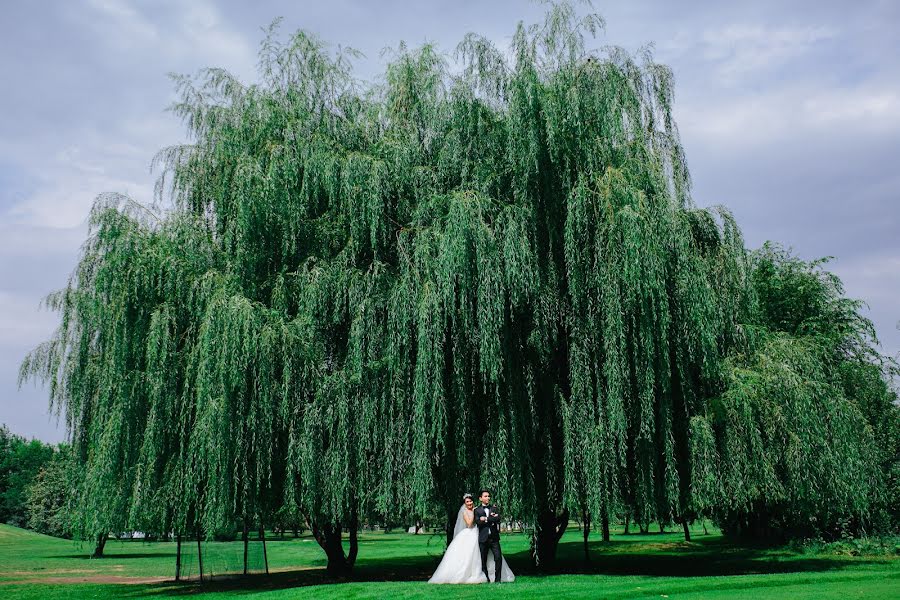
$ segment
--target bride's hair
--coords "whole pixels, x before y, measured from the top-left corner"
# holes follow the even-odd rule
[[[463,501],[464,503],[466,499],[473,499],[474,501],[474,498],[472,494],[467,492],[468,493],[464,493],[463,498],[462,496]]]

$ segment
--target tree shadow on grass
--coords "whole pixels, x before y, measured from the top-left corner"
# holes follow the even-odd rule
[[[591,562],[584,562],[582,542],[562,542],[559,547],[557,567],[547,570],[537,570],[527,550],[505,556],[516,575],[538,576],[559,575],[631,575],[681,577],[720,576],[834,571],[852,565],[856,566],[870,562],[858,559],[850,560],[835,557],[805,556],[783,549],[767,547],[735,546],[719,538],[688,543],[667,541],[656,544],[645,539],[637,541],[590,542]],[[440,561],[439,557],[415,555],[406,557],[376,558],[360,558],[352,577],[334,578],[327,575],[324,568],[313,568],[242,577],[212,579],[202,584],[192,582],[176,585],[171,582],[154,586],[162,594],[175,596],[208,592],[255,592],[316,585],[356,582],[426,582]]]
[[[783,548],[762,545],[756,546],[745,545],[737,546],[719,536],[708,540],[652,543],[644,539],[639,541],[589,542],[591,562],[585,562],[582,542],[566,542],[560,544],[557,565],[548,574],[643,575],[674,577],[696,577],[833,571],[852,564],[847,559],[825,556],[804,556]],[[548,573],[539,571],[529,564],[523,571],[535,575]],[[853,566],[867,561],[853,560]]]

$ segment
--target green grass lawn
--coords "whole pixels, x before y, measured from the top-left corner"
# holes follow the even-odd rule
[[[175,543],[107,542],[105,559],[89,559],[89,547],[0,524],[0,598],[102,598],[171,597],[200,595],[204,598],[245,597],[264,599],[309,598],[416,598],[585,598],[842,598],[900,598],[900,557],[809,554],[777,549],[729,545],[718,533],[706,535],[694,530],[694,541],[687,544],[679,533],[614,536],[609,544],[600,543],[598,534],[591,534],[591,564],[584,564],[580,532],[568,531],[560,548],[560,571],[547,576],[532,569],[525,535],[504,535],[503,550],[518,579],[513,584],[462,586],[433,586],[425,583],[444,551],[441,536],[371,533],[362,534],[358,564],[352,581],[333,582],[324,575],[324,555],[310,537],[268,541],[270,576],[256,576],[201,585],[174,583]]]

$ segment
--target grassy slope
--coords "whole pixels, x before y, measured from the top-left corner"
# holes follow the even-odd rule
[[[298,540],[272,541],[268,545],[269,565],[274,570],[288,569],[269,576],[205,585],[203,597],[248,596],[261,599],[418,597],[491,598],[561,597],[584,598],[844,598],[900,598],[900,559],[893,557],[863,557],[806,555],[780,550],[729,546],[719,535],[695,535],[695,543],[685,544],[679,534],[614,535],[611,545],[592,542],[592,565],[583,565],[579,532],[569,532],[560,551],[568,572],[541,576],[531,571],[525,536],[504,536],[504,551],[518,578],[516,583],[496,586],[431,586],[424,584],[440,557],[444,545],[439,537],[373,533],[363,535],[355,582],[330,584],[319,569],[324,563],[322,552],[307,536]],[[176,586],[169,583],[122,584],[96,583],[96,577],[171,577],[174,569],[174,543],[108,542],[106,559],[89,560],[89,547],[0,525],[0,596],[7,598],[112,598],[146,596],[167,597],[199,592],[196,586]]]

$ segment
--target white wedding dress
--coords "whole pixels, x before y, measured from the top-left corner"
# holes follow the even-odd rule
[[[473,520],[472,511],[468,511],[463,504],[458,514],[453,538],[433,576],[429,579],[429,583],[455,584],[474,583],[485,583],[486,579],[481,566],[481,557],[478,542],[478,530],[473,521],[473,526],[466,526],[463,516],[465,510]],[[501,556],[502,565],[501,574],[501,582],[511,582],[516,579],[505,559]],[[495,569],[493,554],[488,552],[488,572],[493,580]]]

